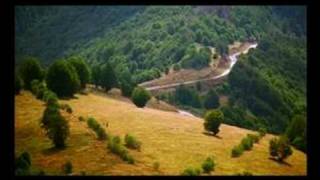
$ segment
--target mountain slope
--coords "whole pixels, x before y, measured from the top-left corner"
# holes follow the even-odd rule
[[[207,156],[214,156],[217,164],[213,175],[231,175],[248,171],[256,175],[306,175],[306,155],[298,150],[293,149],[293,154],[286,161],[289,165],[281,164],[269,159],[268,144],[273,135],[268,134],[262,138],[259,144],[255,144],[251,151],[247,151],[238,158],[230,158],[232,146],[239,144],[244,135],[253,131],[223,124],[220,129],[219,138],[203,134],[203,124],[201,119],[187,116],[183,116],[175,112],[169,112],[146,108],[137,108],[132,103],[120,101],[113,98],[99,96],[94,94],[82,95],[77,94],[77,98],[69,100],[62,100],[61,103],[69,103],[73,110],[72,115],[62,113],[69,120],[71,136],[67,141],[67,148],[60,151],[54,151],[48,139],[40,128],[39,121],[45,108],[44,103],[35,99],[29,92],[23,92],[15,97],[15,149],[17,154],[24,150],[31,153],[33,169],[42,169],[48,174],[61,174],[61,166],[68,160],[72,161],[74,174],[80,174],[81,171],[85,171],[87,175],[97,174],[112,175],[153,175],[158,174],[179,175],[186,167],[200,167]],[[108,152],[105,142],[98,141],[92,131],[87,127],[86,123],[78,120],[79,116],[94,116],[103,126],[107,121],[109,125],[106,129],[107,133],[119,135],[123,138],[126,133],[133,133],[142,143],[141,152],[129,150],[136,160],[136,165],[129,165],[116,156]],[[153,169],[153,162],[160,162],[159,173]]]

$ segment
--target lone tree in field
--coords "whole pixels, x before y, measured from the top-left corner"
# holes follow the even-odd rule
[[[274,138],[270,140],[270,144],[269,148],[270,154],[271,156],[276,158],[277,160],[281,162],[292,154],[292,150],[289,143],[289,139],[285,136],[281,136],[279,139],[275,138]]]
[[[65,143],[66,139],[69,135],[69,127],[68,123],[60,113],[59,108],[57,104],[49,104],[44,112],[43,117],[41,121],[41,127],[45,129],[46,133],[46,134],[52,141],[56,148],[61,148],[65,147]]]
[[[211,110],[206,113],[205,118],[204,126],[205,130],[206,130],[213,133],[215,136],[219,131],[219,127],[223,120],[224,120],[224,116],[222,112],[219,110]]]
[[[41,67],[39,63],[38,59],[37,59],[33,57],[27,57],[23,62],[19,68],[19,75],[20,75],[22,79],[24,84],[24,88],[28,90],[31,90],[31,81],[36,79],[41,80],[42,80],[44,76],[44,72]]]
[[[219,97],[216,92],[215,90],[211,89],[208,93],[204,101],[204,107],[207,109],[214,109],[219,107],[220,105],[219,101]]]
[[[106,63],[102,68],[101,71],[100,82],[101,80],[101,85],[107,92],[112,89],[112,88],[117,86],[117,79],[114,71],[113,68],[110,63]]]
[[[89,82],[90,78],[90,71],[88,66],[83,59],[77,57],[73,57],[68,60],[68,61],[75,69],[78,75],[80,81],[80,85],[81,89],[84,89],[86,85]]]
[[[133,90],[131,98],[133,102],[136,106],[142,108],[140,107],[144,107],[151,97],[151,96],[148,91],[147,92],[144,88],[140,87],[137,87]]]
[[[60,97],[72,97],[74,93],[78,91],[80,87],[80,83],[79,78],[74,67],[72,66],[64,60],[58,60],[53,63],[50,67],[46,78],[47,87],[54,92]]]

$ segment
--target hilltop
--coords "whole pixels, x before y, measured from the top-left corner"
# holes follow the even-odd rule
[[[293,155],[286,159],[287,164],[281,164],[269,159],[269,141],[274,135],[268,134],[261,139],[259,144],[255,144],[251,151],[246,151],[242,156],[232,159],[230,155],[232,147],[240,142],[242,138],[253,131],[233,126],[222,124],[220,128],[219,138],[204,134],[203,120],[195,117],[184,116],[176,112],[165,111],[149,108],[138,108],[129,101],[120,100],[109,95],[102,96],[95,93],[84,94],[77,94],[76,98],[58,101],[69,104],[73,110],[72,114],[63,113],[70,125],[70,136],[67,141],[67,148],[59,151],[53,150],[50,142],[40,127],[39,122],[45,107],[44,103],[36,99],[30,92],[23,91],[15,97],[15,145],[16,155],[25,149],[32,155],[32,169],[42,169],[48,174],[60,174],[62,164],[69,160],[73,163],[74,174],[79,174],[82,170],[88,175],[154,175],[158,174],[167,175],[179,175],[186,167],[199,167],[207,156],[214,156],[217,164],[215,170],[211,175],[231,175],[247,171],[255,175],[306,175],[306,155],[300,151],[293,148]],[[97,140],[92,130],[88,128],[86,123],[78,120],[79,116],[87,117],[93,115],[103,126],[108,122],[108,127],[104,127],[107,133],[123,136],[127,133],[133,133],[142,143],[141,152],[129,150],[137,162],[133,165],[127,164],[118,157],[110,153],[106,147],[106,142]],[[153,162],[160,162],[159,172],[153,169]]]

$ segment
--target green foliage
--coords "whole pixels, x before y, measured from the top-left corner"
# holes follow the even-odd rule
[[[174,64],[173,67],[174,72],[175,71],[179,71],[181,68],[180,64]]]
[[[23,84],[22,80],[18,74],[16,72],[15,77],[15,95],[20,94],[20,92],[22,88],[22,82]]]
[[[246,137],[242,139],[241,144],[241,145],[244,149],[245,150],[251,150],[253,146],[254,141],[253,140],[253,139],[248,136],[246,136]]]
[[[102,65],[100,77],[101,85],[107,92],[113,88],[118,84],[117,82],[117,78],[113,69],[113,68],[110,63],[106,63],[103,67]]]
[[[60,97],[69,97],[71,96],[78,91],[80,87],[80,83],[78,75],[76,71],[73,66],[70,65],[67,61],[63,60],[57,60],[50,66],[46,79],[47,87],[54,92]]]
[[[193,45],[187,49],[187,54],[182,58],[181,62],[181,66],[185,68],[189,68],[200,69],[209,65],[211,54],[210,50],[205,48],[200,48],[200,50],[196,50],[198,49]]]
[[[84,89],[86,84],[89,82],[90,78],[90,72],[89,68],[87,64],[82,58],[76,57],[72,57],[68,59],[68,62],[74,67],[76,71],[80,81],[80,85],[81,89]]]
[[[223,122],[224,118],[224,117],[223,113],[219,110],[211,110],[206,113],[205,118],[204,126],[205,130],[212,132],[215,136],[219,131],[219,127],[222,122]]]
[[[22,79],[24,84],[24,88],[28,90],[31,90],[31,81],[36,79],[40,81],[43,79],[43,71],[39,63],[39,60],[33,57],[26,57],[22,63],[19,68],[19,75],[20,75]]]
[[[141,148],[141,142],[137,140],[134,136],[130,134],[126,134],[125,137],[125,146],[129,148],[136,149],[140,150]]]
[[[69,127],[68,123],[60,113],[59,110],[59,106],[56,104],[49,104],[45,110],[43,114],[43,117],[41,121],[41,127],[45,129],[46,133],[46,134],[52,141],[56,148],[61,148],[65,147],[65,142],[69,134]]]
[[[125,68],[121,73],[120,71],[119,80],[121,92],[123,96],[130,97],[132,93],[135,86],[131,77],[131,75],[128,69],[129,68]]]
[[[78,120],[79,118],[79,121],[85,121],[85,118],[83,116],[79,116]]]
[[[207,94],[204,101],[204,107],[207,109],[214,109],[219,107],[220,105],[219,101],[219,97],[216,92],[215,90],[211,89]]]
[[[68,175],[69,174],[73,173],[72,172],[73,167],[71,162],[69,161],[67,161],[63,166],[63,172]]]
[[[260,136],[255,134],[247,134],[247,137],[250,138],[253,142],[254,143],[258,143],[260,139]]]
[[[265,136],[266,133],[266,129],[261,127],[261,128],[258,129],[258,131],[260,138],[264,136]]]
[[[289,143],[289,139],[285,136],[281,136],[280,138],[274,138],[270,140],[269,145],[269,151],[271,156],[275,157],[278,161],[282,161],[292,154],[293,153]]]
[[[200,108],[202,106],[200,97],[198,93],[194,89],[188,88],[182,85],[178,87],[177,88],[174,95],[176,103],[183,105],[192,106],[190,107]]]
[[[60,108],[71,114],[72,113],[72,109],[70,105],[68,104],[62,104],[61,103]]]
[[[87,123],[88,127],[94,130],[99,140],[105,140],[107,137],[107,135],[104,129],[93,117],[89,117],[87,121]]]
[[[210,157],[208,157],[202,164],[202,168],[204,173],[211,173],[209,172],[214,171],[214,168],[216,164],[215,164],[214,160]]]
[[[30,174],[31,158],[29,153],[27,152],[23,152],[18,156],[20,157],[15,158],[15,174],[18,175],[28,175]]]
[[[201,172],[200,169],[196,168],[192,168],[191,167],[187,168],[183,171],[181,175],[184,176],[199,176]]]
[[[53,104],[58,104],[58,98],[56,94],[52,91],[47,89],[44,93],[43,95],[43,99],[42,99],[45,103],[46,101],[47,106],[49,106]]]
[[[121,140],[119,136],[114,136],[116,137],[110,137],[108,143],[107,147],[109,148],[111,152],[120,156],[122,160],[126,161],[130,164],[134,164],[134,159],[128,152],[124,146],[122,145]]]
[[[241,156],[244,150],[243,146],[242,145],[241,143],[240,145],[234,146],[231,152],[231,156],[233,157],[237,157]]]
[[[150,93],[143,88],[141,87],[135,87],[133,91],[131,97],[132,100],[135,105],[140,108],[144,107],[151,97]]]
[[[153,168],[155,171],[159,171],[160,165],[160,163],[158,162],[154,162],[153,164]]]
[[[44,83],[44,82],[41,81],[41,83],[39,80],[35,79],[36,80],[32,80],[31,83],[31,92],[35,95],[37,99],[42,99],[45,92],[46,90],[47,92],[47,89]]]
[[[286,130],[286,133],[285,133],[292,145],[293,145],[297,148],[305,152],[306,152],[306,116],[304,115],[294,115],[289,125]]]

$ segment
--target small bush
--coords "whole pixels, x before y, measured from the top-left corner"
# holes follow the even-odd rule
[[[242,156],[242,154],[244,150],[242,146],[243,145],[237,145],[239,146],[234,146],[231,152],[231,156],[234,157],[239,157],[241,154]]]
[[[134,164],[135,161],[134,160],[132,156],[128,154],[128,152],[122,144],[121,145],[121,140],[119,136],[114,136],[116,137],[110,137],[108,143],[107,147],[109,148],[112,153],[119,155],[122,160],[126,161],[130,164]]]
[[[286,136],[282,136],[279,138],[274,138],[270,140],[269,151],[271,156],[275,157],[277,160],[281,162],[286,158],[292,154],[292,150],[290,146],[288,138]]]
[[[207,131],[213,132],[214,136],[215,135],[219,132],[219,127],[222,122],[224,118],[224,117],[223,113],[219,110],[210,110],[212,111],[208,111],[205,116],[204,127]]]
[[[246,137],[242,139],[241,144],[244,150],[251,150],[253,145],[253,140],[250,138],[248,137]]]
[[[94,118],[90,117],[89,119],[88,117],[87,123],[88,127],[94,130],[99,140],[105,140],[107,137],[107,135],[105,131],[100,125]]]
[[[199,176],[201,172],[200,169],[196,168],[195,169],[191,168],[188,168],[184,170],[181,175],[184,176]]]
[[[32,80],[31,83],[31,92],[35,95],[37,99],[42,99],[44,95],[44,94],[47,89],[44,83],[39,81],[40,80],[34,79],[36,80]]]
[[[140,150],[141,146],[141,142],[136,139],[135,137],[129,134],[126,134],[125,139],[125,146],[132,149],[136,149]]]
[[[260,128],[259,127],[258,132],[261,139],[264,135],[265,136],[266,133],[266,129],[264,128]]]
[[[134,88],[134,89],[132,93],[131,98],[133,102],[136,106],[141,108],[144,107],[151,97],[150,93],[143,88],[141,87],[138,87]]]
[[[252,134],[248,134],[247,137],[251,139],[254,143],[258,143],[260,139],[260,136],[258,135]]]
[[[71,106],[68,104],[64,104],[60,105],[60,108],[64,110],[70,114],[73,112]]]
[[[85,121],[85,118],[81,116],[77,119],[80,121]]]
[[[50,90],[46,90],[43,95],[42,101],[43,99],[44,103],[45,101],[47,105],[54,104],[58,104],[58,98],[56,94],[52,91]]]
[[[71,174],[72,172],[73,167],[71,162],[69,161],[67,161],[63,166],[63,172],[66,174]]]
[[[202,167],[204,173],[211,173],[209,172],[214,171],[215,163],[213,159],[209,157],[203,162]]]
[[[41,127],[45,129],[46,133],[46,134],[53,142],[56,148],[61,148],[65,147],[65,141],[69,134],[69,127],[68,123],[63,116],[62,117],[59,111],[59,107],[55,104],[51,104],[50,106],[49,104],[43,114],[43,117],[41,121]]]
[[[22,153],[21,153],[19,157],[15,159],[15,174],[18,175],[29,175],[30,173],[31,160],[30,155],[28,152],[24,152]]]
[[[101,126],[100,128],[95,131],[97,135],[99,140],[105,140],[107,137],[107,135],[105,131]]]
[[[160,167],[160,163],[158,162],[154,162],[153,165],[153,169],[156,171],[158,171]]]

